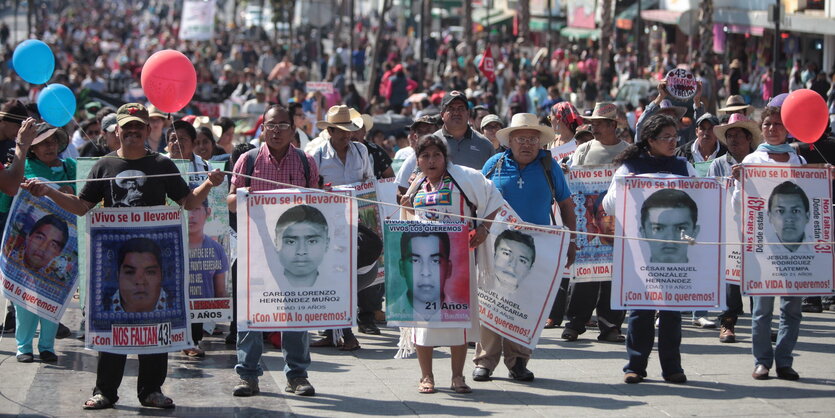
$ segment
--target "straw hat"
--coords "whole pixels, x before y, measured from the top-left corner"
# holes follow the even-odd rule
[[[758,124],[744,115],[744,114],[735,113],[731,115],[727,124],[716,126],[713,128],[715,136],[724,144],[726,143],[726,131],[733,128],[741,128],[749,131],[752,135],[752,148],[756,148],[761,142],[761,133]]]
[[[216,139],[220,138],[222,134],[222,127],[211,124],[211,119],[207,116],[197,116],[193,122],[193,127],[197,130],[204,127],[209,128]]]
[[[529,113],[518,113],[513,115],[511,122],[509,127],[498,130],[496,136],[502,146],[508,147],[510,136],[512,132],[520,130],[534,130],[539,132],[540,136],[540,146],[544,145],[553,140],[554,132],[551,127],[544,126],[539,124],[539,119],[536,115]]]
[[[330,108],[327,113],[324,121],[318,121],[316,125],[318,129],[325,130],[331,127],[345,131],[354,132],[362,128],[363,124],[362,117],[358,112],[354,111],[351,113],[352,109],[344,105],[338,105]]]
[[[747,112],[751,106],[746,103],[744,98],[740,95],[732,95],[727,98],[725,107],[718,109],[718,111],[731,113],[730,112],[744,111]]]
[[[617,122],[618,120],[617,107],[614,103],[608,102],[597,102],[591,115],[584,118],[587,120],[611,120]]]
[[[36,125],[36,137],[31,141],[31,146],[34,146],[46,140],[54,135],[58,144],[58,152],[61,153],[66,149],[69,143],[69,139],[67,133],[62,129],[55,127],[44,122]]]

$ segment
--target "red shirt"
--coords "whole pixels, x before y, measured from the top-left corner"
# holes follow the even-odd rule
[[[310,171],[309,181],[305,184],[304,168],[295,148],[291,143],[287,152],[281,160],[276,160],[274,156],[270,153],[267,145],[262,145],[255,160],[255,166],[251,176],[258,178],[275,181],[301,187],[317,188],[319,175],[317,166],[313,158],[306,154]],[[246,174],[247,170],[248,159],[244,153],[237,161],[233,170],[232,184],[239,188],[246,187],[246,178],[236,174]],[[260,191],[280,189],[289,187],[251,178],[250,191]]]

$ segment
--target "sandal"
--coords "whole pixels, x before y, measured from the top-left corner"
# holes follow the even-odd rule
[[[471,393],[473,389],[466,384],[464,376],[456,376],[452,378],[451,390],[459,394],[464,394]]]
[[[144,399],[140,401],[141,405],[146,407],[150,407],[166,409],[170,409],[175,408],[175,404],[171,398],[167,397],[160,392],[153,392]]]
[[[95,394],[84,403],[83,409],[88,410],[97,410],[110,408],[114,408],[114,403],[107,398],[101,394]]]
[[[432,376],[421,378],[418,389],[419,393],[428,394],[436,393],[436,391],[433,377]]]

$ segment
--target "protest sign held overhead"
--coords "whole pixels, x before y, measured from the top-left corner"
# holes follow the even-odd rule
[[[720,242],[724,236],[724,206],[725,192],[719,181],[712,178],[689,178],[657,175],[651,176],[628,176],[615,178],[623,193],[616,210],[616,235],[645,238],[649,240],[628,239],[616,240],[614,244],[614,270],[612,288],[612,309],[643,309],[688,310],[723,307],[725,302],[724,249],[718,245],[688,245],[697,241]]]
[[[497,223],[491,226],[490,235],[478,255],[478,280],[479,316],[481,324],[507,339],[529,348],[535,348],[555,297],[558,290],[569,242],[569,235],[565,229],[526,226],[522,224],[513,226]],[[515,212],[505,205],[496,217],[499,221],[516,222]]]
[[[357,283],[356,282],[357,203],[351,198],[353,191],[335,191],[331,193],[309,192],[288,189],[266,192],[238,193],[238,272],[237,313],[239,330],[270,331],[294,331],[351,327],[355,321]]]
[[[615,168],[607,164],[599,166],[580,166],[572,167],[568,176],[568,180],[575,208],[576,226],[576,231],[613,235],[615,231],[615,217],[603,211],[602,202],[610,183]],[[577,251],[574,266],[574,282],[603,281],[609,281],[612,277],[613,238],[584,235],[576,236]]]
[[[391,326],[419,326],[425,328],[466,328],[470,326],[473,306],[470,299],[469,230],[465,223],[406,221],[385,221],[385,229],[386,293],[387,323]]]
[[[20,190],[12,203],[3,238],[2,254],[0,258],[4,296],[17,305],[53,322],[58,323],[75,291],[78,275],[78,260],[77,253],[78,237],[76,225],[76,216],[64,210],[47,197],[35,197],[26,190]]]
[[[832,236],[833,227],[831,179],[830,170],[826,167],[759,165],[745,164],[742,169],[740,194],[742,238],[742,279],[741,283],[743,295],[756,296],[800,296],[831,295],[835,286],[833,261]]]
[[[87,216],[89,289],[87,293],[85,347],[116,354],[147,354],[177,351],[191,346],[190,326],[187,317],[187,256],[185,232],[186,214],[179,208],[164,206],[136,208],[101,208],[91,210]]]

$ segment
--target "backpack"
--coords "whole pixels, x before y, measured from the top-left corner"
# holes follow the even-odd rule
[[[247,165],[245,174],[248,176],[252,176],[254,169],[256,159],[261,147],[258,147],[248,151],[245,155],[247,159]],[[305,188],[310,184],[310,168],[307,156],[301,149],[293,148],[301,161],[303,167],[305,179]],[[245,187],[251,187],[251,177],[245,177]]]
[[[557,202],[555,187],[553,180],[551,166],[551,162],[553,159],[549,150],[545,150],[546,155],[545,155],[540,158],[540,162],[543,166],[547,183],[549,187],[551,195],[551,204]],[[488,171],[485,177],[492,180],[492,176],[498,166],[502,166],[505,155],[502,155]],[[554,210],[549,210],[549,214],[552,222],[555,226],[557,223],[553,211]]]

